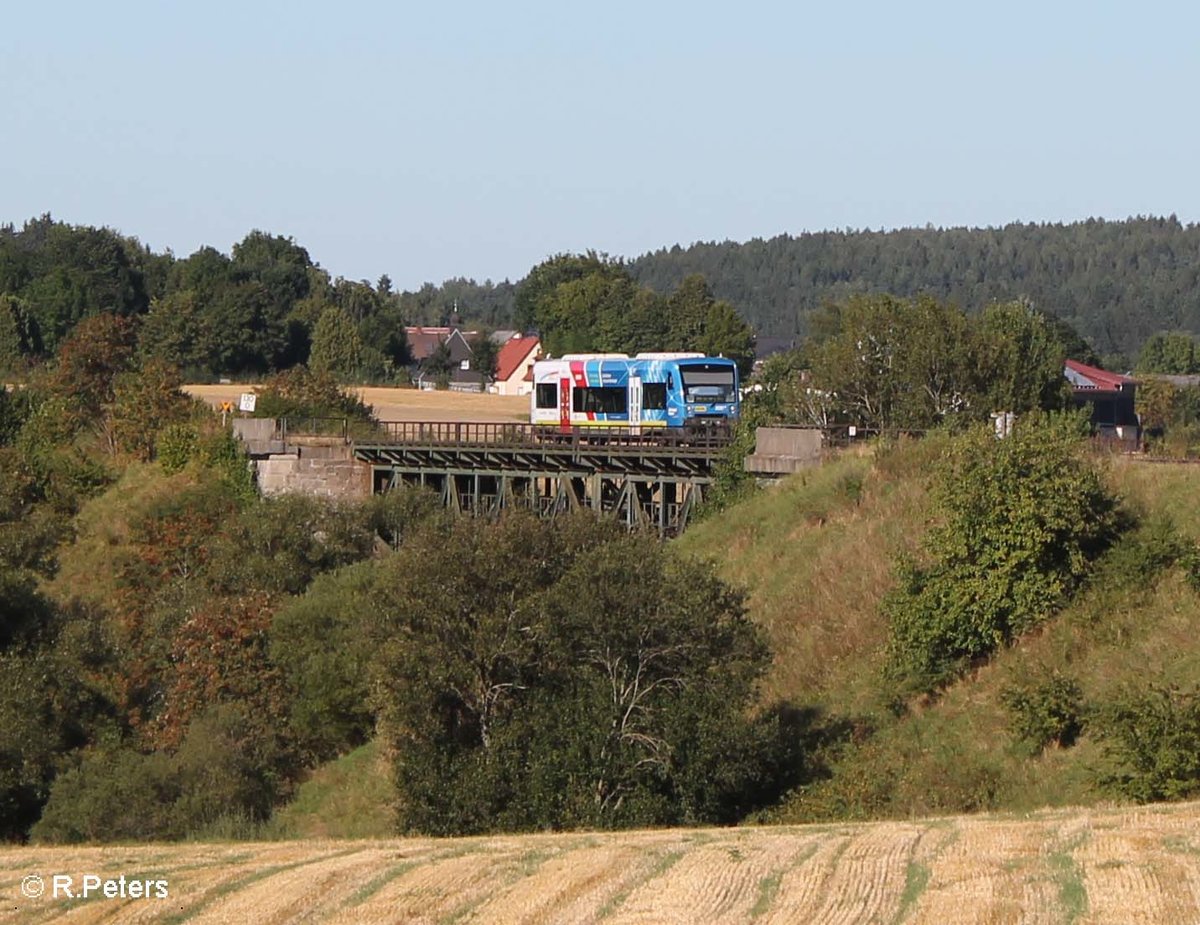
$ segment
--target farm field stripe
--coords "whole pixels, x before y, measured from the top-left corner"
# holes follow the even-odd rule
[[[913,916],[925,893],[932,875],[932,866],[943,854],[949,846],[954,844],[960,837],[959,827],[950,821],[936,821],[929,823],[913,845],[905,872],[905,885],[891,925],[901,925]]]
[[[781,832],[765,838],[761,831],[727,835],[690,850],[662,878],[642,887],[613,920],[620,921],[627,916],[634,920],[645,920],[654,916],[702,922],[743,921],[749,914],[757,895],[758,885],[762,879],[803,848],[808,837]]]
[[[521,875],[502,884],[495,894],[485,898],[464,916],[464,921],[486,923],[521,923],[588,921],[594,916],[596,907],[606,898],[605,884],[618,881],[614,873],[624,870],[636,862],[638,852],[627,846],[596,845],[573,839],[557,849],[519,860]]]
[[[772,911],[776,905],[776,901],[783,878],[788,871],[801,865],[811,857],[818,849],[820,842],[813,836],[787,864],[776,869],[762,878],[759,883],[754,905],[750,911],[750,920],[755,920]]]
[[[1088,843],[1074,853],[1076,861],[1083,869],[1084,883],[1090,907],[1088,921],[1196,921],[1199,913],[1195,884],[1200,857],[1173,850],[1157,832],[1139,825],[1120,831],[1095,831]]]
[[[844,830],[836,831],[827,831],[819,836],[815,850],[784,873],[776,895],[774,907],[763,921],[770,925],[800,921],[811,921],[825,890],[826,885],[851,842],[852,834]]]
[[[1200,803],[1176,807],[1042,811],[1029,816],[960,817],[926,822],[496,837],[444,840],[325,841],[129,847],[6,849],[0,859],[0,923],[183,923],[293,921],[373,923],[482,923],[540,925],[601,922],[712,923],[855,922],[977,922],[1174,923],[1200,920]],[[77,903],[21,900],[18,894],[21,876],[36,871],[47,877],[57,873],[166,877],[172,886],[167,902],[89,900]]]
[[[134,923],[160,921],[165,906],[140,900],[108,900],[100,895],[84,900],[59,902],[48,908],[47,915],[37,920],[72,923],[92,923],[109,922]],[[186,891],[197,882],[196,874],[211,873],[220,867],[243,862],[254,855],[241,853],[225,857],[217,856],[159,869],[143,867],[141,859],[121,858],[117,864],[108,864],[107,873],[137,871],[132,879],[151,880],[166,879],[177,896]],[[150,855],[145,861],[164,861],[164,855]]]
[[[316,858],[309,857],[289,862],[270,865],[241,876],[226,880],[205,892],[197,902],[159,920],[165,925],[180,925],[184,922],[194,923],[209,907],[236,892],[247,888],[261,881],[289,871],[322,863],[332,858],[356,853],[361,849],[357,847],[339,851],[330,852]]]
[[[1041,826],[1028,823],[992,821],[983,826],[974,820],[961,820],[954,830],[953,837],[930,863],[930,875],[922,896],[907,922],[936,923],[951,921],[966,923],[1017,920],[1037,896],[1025,896],[1025,884],[1032,877],[1045,878],[1037,855],[1047,834]],[[1050,891],[1042,903],[1053,906],[1056,900]],[[1010,880],[1016,885],[1002,886]]]
[[[453,851],[434,857],[402,874],[380,889],[364,903],[342,911],[329,921],[335,922],[436,922],[477,901],[480,895],[486,893],[498,872],[514,853],[515,848],[491,847],[482,842],[475,842],[458,851]]]
[[[891,918],[890,912],[898,903],[905,880],[906,863],[921,830],[913,826],[891,823],[863,830],[852,840],[827,885],[825,901],[813,919],[834,925]]]
[[[244,851],[214,850],[210,845],[167,853],[161,851],[140,855],[135,851],[113,857],[104,848],[88,848],[68,855],[67,862],[56,861],[54,870],[79,876],[89,873],[124,873],[135,879],[155,879],[160,875],[169,881],[173,897],[164,904],[136,901],[112,901],[100,896],[74,900],[44,900],[37,911],[21,917],[23,922],[97,922],[115,920],[126,922],[159,921],[178,912],[178,898],[187,894],[215,874],[218,881],[227,881],[230,872],[227,866],[256,856],[256,863],[261,865],[265,858]],[[292,856],[298,854],[294,846],[278,845],[272,855],[285,854]],[[173,853],[176,863],[163,865],[160,871],[147,865],[167,861]],[[311,852],[307,852],[305,864],[311,859]]]
[[[532,847],[520,854],[513,857],[504,872],[501,883],[497,884],[497,889],[502,894],[510,894],[513,884],[527,880],[549,859],[560,853],[564,849],[546,846]],[[494,894],[482,893],[471,901],[456,908],[441,919],[439,925],[454,925],[468,919],[475,920],[479,908],[494,898]],[[483,916],[481,921],[490,922],[498,921],[494,916]]]
[[[347,896],[351,893],[385,861],[387,854],[380,849],[372,850],[360,846],[350,851],[334,854],[310,864],[299,865],[275,872],[272,876],[259,879],[211,904],[188,921],[193,925],[241,921],[254,922],[263,920],[268,909],[271,916],[283,920],[295,920],[301,917],[321,918],[343,904]]]
[[[389,883],[421,863],[422,861],[413,859],[400,862],[388,867],[383,873],[373,876],[348,898],[345,905],[349,908],[360,905],[368,900]]]
[[[641,890],[646,888],[669,870],[685,853],[686,847],[680,846],[667,849],[655,856],[651,866],[637,878],[630,881],[619,891],[610,897],[597,913],[597,919],[617,923],[625,913],[629,901]]]

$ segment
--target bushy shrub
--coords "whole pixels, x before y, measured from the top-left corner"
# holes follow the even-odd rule
[[[1102,739],[1107,766],[1099,771],[1099,783],[1115,795],[1140,802],[1188,799],[1200,794],[1200,687],[1184,690],[1177,687],[1153,685],[1145,688],[1129,688],[1101,707],[1092,728]]]
[[[81,606],[56,607],[35,590],[30,581],[5,571],[0,586],[0,679],[0,840],[23,839],[39,815],[57,773],[68,763],[71,753],[113,730],[112,707],[103,683],[111,651],[96,614]]]
[[[439,497],[432,489],[405,487],[373,495],[361,503],[361,511],[370,530],[390,546],[398,547],[405,536],[429,520],[447,516]]]
[[[170,423],[183,421],[189,413],[191,403],[181,390],[182,378],[178,369],[160,360],[150,359],[135,369],[116,375],[113,387],[113,401],[107,409],[111,422],[113,438],[117,448],[142,461],[149,461],[155,455],[157,434],[160,428]]]
[[[291,784],[299,770],[296,754],[278,716],[258,715],[255,702],[219,703],[201,714],[191,723],[171,763],[178,782],[178,796],[175,807],[180,828],[189,833],[211,829],[225,820],[265,820],[277,803],[291,792]]]
[[[271,737],[259,735],[245,709],[234,704],[213,709],[193,723],[175,754],[162,751],[143,753],[126,746],[86,751],[78,766],[59,775],[51,788],[48,803],[30,834],[35,841],[57,843],[170,840],[209,833],[231,824],[240,831],[246,822],[263,822],[288,785],[286,754]]]
[[[113,841],[140,841],[178,837],[182,834],[175,818],[173,805],[178,793],[168,757],[157,754],[145,755],[128,749],[97,750],[84,756],[79,766],[63,773],[55,780],[45,809],[30,834],[35,841],[65,843]]]
[[[27,389],[18,389],[10,392],[7,387],[0,387],[0,446],[9,446],[14,442],[21,429],[32,415],[39,401],[38,397]],[[0,310],[0,318],[2,318],[2,310]]]
[[[198,433],[197,456],[200,464],[216,471],[235,499],[244,506],[258,497],[258,492],[249,458],[244,447],[229,430],[218,427],[201,427]]]
[[[746,456],[754,452],[758,427],[776,424],[782,419],[773,401],[773,393],[750,393],[743,402],[740,419],[734,424],[732,441],[721,452],[714,474],[714,483],[712,491],[701,512],[703,517],[713,516],[753,492],[757,484],[754,476],[745,470],[744,463]]]
[[[1105,576],[1123,584],[1131,576],[1137,576],[1144,583],[1165,569],[1180,563],[1187,564],[1195,556],[1196,544],[1180,534],[1168,516],[1160,514],[1141,522],[1121,536],[1098,564]]]
[[[352,565],[333,573],[319,576],[303,596],[292,599],[274,617],[270,631],[270,652],[272,661],[281,668],[291,694],[290,724],[302,748],[316,760],[326,760],[367,742],[374,728],[374,714],[370,704],[369,665],[379,641],[373,634],[375,600],[372,595],[378,565],[369,562]]]
[[[35,401],[35,406],[15,439],[13,446],[36,480],[41,497],[56,510],[73,515],[82,501],[97,494],[114,480],[114,474],[103,462],[85,452],[74,443],[74,434],[66,400],[51,396],[45,396]]]
[[[262,591],[302,594],[316,575],[366,558],[374,552],[375,537],[362,510],[355,505],[335,503],[327,499],[298,494],[283,494],[261,499],[231,520],[212,550],[218,561],[213,570],[215,585],[224,592]]]
[[[196,457],[199,443],[199,433],[196,425],[189,423],[175,423],[166,425],[159,433],[156,440],[158,462],[169,475],[181,471]]]
[[[314,372],[305,366],[297,366],[269,377],[258,391],[255,416],[277,418],[347,418],[355,421],[373,423],[374,417],[369,407],[356,396],[342,389],[330,372]]]
[[[1084,458],[1075,417],[1051,417],[1020,422],[1012,435],[1001,441],[982,428],[956,441],[937,475],[936,512],[941,522],[931,530],[924,545],[924,560],[900,562],[898,589],[884,602],[891,621],[891,662],[893,672],[922,688],[946,681],[966,663],[987,655],[1056,612],[1089,573],[1091,561],[1111,543],[1119,528],[1116,499],[1106,491],[1095,468]]]
[[[1015,738],[1036,754],[1052,744],[1067,748],[1073,744],[1083,729],[1085,709],[1082,689],[1075,679],[1055,671],[1050,671],[1033,678],[1008,684],[1001,691],[1001,701],[1009,713],[1010,728]]]

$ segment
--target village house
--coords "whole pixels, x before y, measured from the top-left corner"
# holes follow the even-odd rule
[[[495,380],[488,390],[501,395],[529,395],[532,390],[532,369],[534,363],[540,354],[540,339],[536,336],[511,332],[511,336],[502,342],[497,358]]]
[[[417,387],[424,390],[432,390],[438,387],[439,379],[445,378],[447,387],[452,391],[475,392],[484,391],[486,385],[485,378],[475,367],[474,356],[467,334],[455,327],[406,327],[405,331],[411,359],[409,370],[410,377]],[[431,358],[444,346],[448,356],[448,368],[438,369],[431,368]]]

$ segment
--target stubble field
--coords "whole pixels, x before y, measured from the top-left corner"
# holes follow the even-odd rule
[[[425,392],[420,390],[379,387],[360,387],[352,390],[367,404],[373,406],[376,417],[382,421],[510,422],[528,420],[530,399],[526,396],[506,396],[438,391]],[[184,386],[187,393],[216,407],[229,400],[236,408],[240,393],[254,391],[254,386],[234,384]]]
[[[173,923],[286,922],[375,923],[801,923],[914,922],[1179,923],[1200,921],[1200,804],[1134,809],[1048,811],[1026,818],[980,816],[869,824],[498,837],[86,848],[9,848],[0,850],[0,922],[150,922]],[[169,896],[164,900],[23,898],[22,879],[36,872],[49,887],[53,875],[167,879]]]

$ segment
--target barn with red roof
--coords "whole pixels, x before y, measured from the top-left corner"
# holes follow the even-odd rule
[[[1111,372],[1073,360],[1066,360],[1064,374],[1071,385],[1076,407],[1090,407],[1092,427],[1098,436],[1111,438],[1136,445],[1140,437],[1139,421],[1135,409],[1135,393],[1137,382],[1131,377]]]

